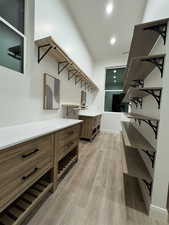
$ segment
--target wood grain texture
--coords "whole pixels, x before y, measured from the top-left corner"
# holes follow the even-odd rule
[[[122,171],[122,155],[120,147],[120,136],[111,134],[101,134],[96,137],[92,143],[85,142],[81,142],[80,146],[79,163],[76,165],[59,185],[55,193],[49,197],[36,214],[27,225],[98,225],[162,225],[162,223],[151,219],[148,216],[145,212],[145,207],[138,185],[133,185],[130,180],[125,183]],[[125,191],[127,187],[129,191]],[[126,199],[129,204],[126,204]]]

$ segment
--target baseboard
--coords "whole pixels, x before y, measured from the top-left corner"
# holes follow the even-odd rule
[[[161,208],[157,206],[151,204],[150,207],[150,217],[151,217],[162,222],[166,223],[167,222],[168,224],[168,210],[164,208]]]

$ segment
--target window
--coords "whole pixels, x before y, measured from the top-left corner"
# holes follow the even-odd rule
[[[105,88],[105,111],[108,112],[127,112],[128,110],[128,105],[121,102],[124,96],[123,87],[123,81],[124,75],[126,68],[122,67],[124,68],[120,68],[106,69],[106,73]]]
[[[0,55],[0,65],[9,68],[18,72],[23,73],[24,71],[24,39],[25,38],[24,33],[24,0],[14,0],[10,1],[4,0],[0,0],[0,50],[1,48]]]

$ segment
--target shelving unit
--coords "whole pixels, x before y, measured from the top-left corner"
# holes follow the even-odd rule
[[[124,87],[125,95],[123,102],[131,105],[131,113],[127,113],[127,117],[133,121],[127,122],[122,122],[122,128],[121,137],[123,157],[123,168],[125,176],[133,177],[137,178],[143,198],[145,202],[146,208],[149,214],[151,201],[151,197],[152,193],[154,168],[156,157],[156,149],[149,143],[148,138],[149,137],[145,138],[140,132],[142,132],[134,126],[134,122],[138,122],[140,126],[142,121],[149,125],[152,129],[155,135],[155,139],[159,138],[158,137],[158,130],[160,119],[149,116],[142,115],[143,107],[143,98],[149,95],[152,96],[152,100],[156,100],[159,110],[160,108],[161,99],[162,91],[162,87],[144,87],[145,80],[149,75],[153,76],[153,71],[156,67],[159,72],[159,76],[163,79],[163,73],[165,65],[165,54],[160,54],[152,55],[151,52],[156,43],[160,36],[165,46],[166,41],[167,29],[169,18],[142,24],[135,26],[134,32],[127,64],[127,70],[125,74]],[[135,113],[132,113],[132,102],[136,107],[135,112],[139,105],[142,110],[141,114]],[[147,159],[145,155],[150,159],[150,166]],[[145,154],[141,153],[144,152]]]
[[[166,40],[167,26],[169,19],[169,18],[166,19],[164,19],[147,23],[140,24],[135,26],[129,55],[128,60],[128,64],[127,62],[128,68],[129,68],[131,61],[133,58],[143,56],[148,56],[149,54],[159,37],[160,35],[163,39],[165,45]]]
[[[28,216],[32,213],[32,209],[36,208],[38,205],[45,197],[51,190],[53,185],[49,180],[47,174],[40,179],[33,185],[15,201],[7,208],[1,213],[0,214],[0,224],[3,225],[21,225]]]
[[[142,109],[142,105],[143,99],[144,97],[150,95],[154,98],[158,105],[158,108],[160,108],[161,98],[162,88],[158,87],[154,87],[138,88],[130,87],[127,92],[123,100],[124,103],[128,103],[133,102],[135,105],[137,109],[138,105],[139,104]]]
[[[38,47],[38,63],[40,63],[47,54],[48,56],[48,54],[55,58],[58,63],[58,74],[61,74],[66,68],[68,71],[68,80],[71,80],[73,77],[75,80],[75,85],[78,85],[76,84],[81,83],[81,87],[83,87],[84,86],[86,90],[96,90],[97,92],[98,88],[97,85],[82,71],[76,64],[54,40],[51,36],[48,36],[48,37],[38,40],[35,42]]]

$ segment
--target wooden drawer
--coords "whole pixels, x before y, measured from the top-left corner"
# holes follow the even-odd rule
[[[11,176],[3,177],[2,183],[1,181],[0,185],[0,211],[1,211],[9,204],[18,197],[28,188],[42,176],[52,167],[51,157],[47,154],[45,154],[30,162],[25,164],[25,166],[21,169],[16,172],[18,173],[13,173],[9,175]]]
[[[64,146],[59,149],[58,154],[58,160],[62,159],[62,158],[75,148],[77,145],[78,147],[79,139],[75,138],[77,139],[72,140]]]
[[[57,143],[56,147],[62,147],[66,145],[73,140],[77,138],[78,139],[80,135],[80,129],[81,125],[79,124],[74,126],[73,126],[69,128],[67,128],[63,130],[56,133],[55,138],[55,143]]]
[[[35,160],[45,155],[45,157],[53,159],[52,158],[53,150],[51,144],[52,140],[50,135],[22,144],[2,151],[0,151],[0,172],[1,170],[0,176],[0,180],[3,180],[4,176],[6,179],[12,175],[13,173],[14,179],[17,175],[17,171],[22,170],[25,166],[25,165],[30,163]]]

